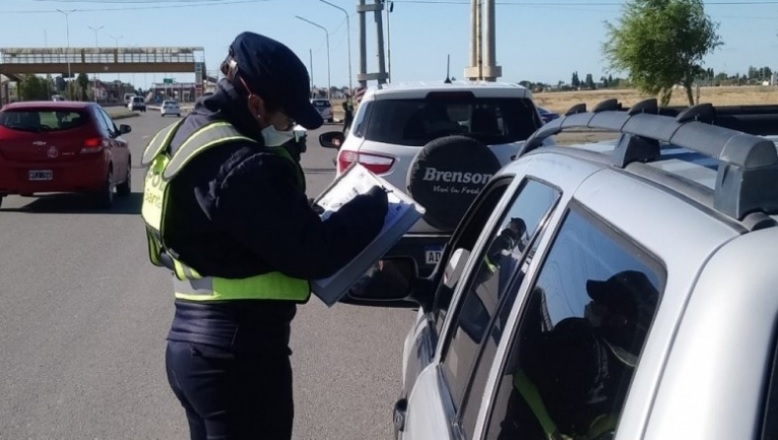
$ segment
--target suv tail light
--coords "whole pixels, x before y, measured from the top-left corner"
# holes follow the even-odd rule
[[[357,162],[375,174],[383,174],[389,171],[392,167],[395,161],[395,158],[378,154],[368,153],[364,153],[342,150],[338,152],[337,161],[337,172],[341,173],[347,169],[352,163]]]
[[[89,138],[84,141],[82,148],[81,147],[80,153],[84,154],[97,153],[102,151],[105,145],[105,141],[100,138]]]

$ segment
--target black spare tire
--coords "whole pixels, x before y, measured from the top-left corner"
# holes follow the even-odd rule
[[[408,190],[413,199],[423,206],[426,211],[424,218],[431,226],[443,230],[450,231],[456,227],[470,205],[493,175],[501,168],[500,162],[487,145],[472,138],[460,135],[453,135],[435,139],[426,144],[416,157],[408,171]]]

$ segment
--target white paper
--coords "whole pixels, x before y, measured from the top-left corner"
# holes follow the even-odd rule
[[[387,192],[388,208],[383,227],[375,239],[353,260],[343,268],[328,278],[312,281],[313,292],[330,307],[346,294],[348,289],[387,251],[402,237],[423,214],[424,210],[408,196],[381,178],[360,165],[356,165],[349,170],[331,187],[315,201],[324,211],[320,216],[324,221],[334,212],[358,195],[367,193],[373,186],[379,186]]]

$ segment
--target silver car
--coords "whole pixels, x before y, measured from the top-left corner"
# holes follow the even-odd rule
[[[430,278],[419,278],[403,259],[388,267],[381,289],[363,291],[362,305],[418,307],[417,319],[406,340],[403,353],[403,387],[393,413],[397,437],[405,440],[434,439],[651,439],[716,440],[777,438],[778,430],[778,278],[778,151],[771,140],[733,129],[738,127],[760,135],[777,129],[778,115],[748,114],[748,108],[723,127],[712,106],[696,106],[675,116],[659,115],[655,99],[621,112],[609,101],[588,113],[583,105],[534,132],[515,159],[490,180],[461,221]],[[611,130],[620,135],[617,140],[565,147],[541,146],[542,140],[569,128]]]

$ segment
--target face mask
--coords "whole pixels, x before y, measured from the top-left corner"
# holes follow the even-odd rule
[[[277,130],[272,124],[262,130],[262,135],[266,146],[271,147],[277,147],[282,145],[286,143],[295,138],[295,134],[292,130],[288,131],[283,131]]]

